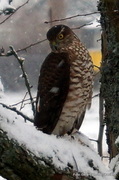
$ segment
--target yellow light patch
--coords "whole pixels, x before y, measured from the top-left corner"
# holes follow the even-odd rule
[[[101,52],[102,51],[94,50],[89,50],[89,52],[92,58],[93,62],[94,65],[100,67],[102,57]],[[94,67],[95,72],[96,71],[98,71],[100,70],[96,67]]]

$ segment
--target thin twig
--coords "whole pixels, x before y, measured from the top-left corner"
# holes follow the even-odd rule
[[[6,108],[17,113],[17,114],[21,116],[26,120],[28,120],[28,121],[33,123],[33,119],[32,119],[25,115],[21,112],[19,111],[15,108],[10,107],[7,105],[3,103],[0,103],[0,105],[1,105]]]
[[[95,65],[92,65],[95,67],[100,70],[101,68],[99,66]]]
[[[98,140],[92,139],[91,138],[88,140],[96,142],[97,144],[98,142]]]
[[[93,96],[91,97],[94,98],[99,96],[99,95],[99,93]]]
[[[48,39],[43,39],[45,40],[38,41],[27,46],[21,49],[16,50],[16,52],[26,51],[27,49],[41,43],[47,40]],[[4,53],[4,50],[5,52],[4,48],[2,48],[1,51],[3,51],[3,52],[0,52],[0,56],[7,57],[14,55],[12,52],[13,51],[9,51],[6,53]]]
[[[21,102],[20,110],[22,110],[23,106],[23,104],[28,93],[27,91],[24,96],[22,101]]]
[[[22,109],[27,105],[32,103],[30,101],[29,103],[25,103],[23,104]],[[32,101],[35,103],[37,101]]]
[[[106,158],[109,159],[111,157],[107,156],[102,156],[102,158]]]
[[[76,171],[79,172],[78,164],[77,163],[75,158],[73,154],[72,155],[76,168]]]
[[[19,102],[11,105],[9,106],[16,106],[22,103],[22,101]],[[24,102],[29,101],[30,101],[30,98],[26,99],[25,98]],[[33,97],[33,99],[36,99],[36,97]]]
[[[0,25],[2,24],[6,21],[12,16],[21,8],[26,5],[29,1],[30,0],[27,0],[27,1],[16,9],[14,13],[10,14],[9,16],[2,21],[1,20]]]
[[[10,46],[11,51],[14,56],[15,56],[19,63],[22,71],[24,80],[25,80],[25,84],[29,94],[32,108],[33,114],[35,114],[35,108],[33,98],[31,92],[30,88],[31,90],[31,85],[30,85],[28,77],[24,69],[23,62],[24,64],[24,59],[18,56],[17,52],[15,51],[14,47]]]
[[[84,24],[78,27],[72,28],[71,29],[73,30],[80,29],[86,26],[94,24],[92,23],[87,23],[85,24]]]
[[[47,40],[48,39],[44,39],[40,41],[38,41],[27,46],[21,49],[16,50],[16,52],[25,51],[29,48],[36,45],[41,43]]]
[[[46,21],[43,23],[47,23],[46,24],[55,22],[68,20],[74,18],[82,16],[80,17],[85,16],[87,16],[99,13],[98,11],[96,12],[95,12],[84,14],[79,14],[72,16],[71,16],[64,18],[54,20],[50,21]]]

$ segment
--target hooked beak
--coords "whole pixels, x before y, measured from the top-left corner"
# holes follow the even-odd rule
[[[53,42],[50,42],[50,46],[53,51],[58,51],[58,47],[56,42],[55,41],[51,41]]]

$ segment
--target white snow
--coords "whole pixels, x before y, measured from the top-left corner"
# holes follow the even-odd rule
[[[112,159],[110,165],[110,169],[114,171],[114,173],[115,177],[118,172],[119,174],[119,153],[117,156]]]
[[[0,98],[3,97],[4,92],[4,88],[1,80],[1,76],[0,79]]]
[[[0,14],[5,13],[5,11],[14,11],[15,10],[15,6],[14,8],[11,4],[10,6],[9,0],[0,0]]]
[[[110,165],[110,169],[114,171],[114,173],[115,177],[118,172],[119,174],[119,153],[117,156],[112,159]],[[119,146],[119,135],[115,142],[116,145]]]
[[[119,144],[119,135],[115,142],[117,144]]]
[[[0,176],[0,180],[6,180],[4,178]]]
[[[2,118],[0,118],[0,125],[8,134],[9,138],[12,138],[18,141],[20,145],[24,145],[37,156],[44,157],[46,158],[53,157],[52,161],[55,166],[61,169],[67,168],[67,164],[71,164],[76,172],[80,172],[85,175],[92,175],[98,180],[113,180],[112,171],[107,169],[106,168],[102,162],[101,159],[94,149],[88,138],[81,133],[77,133],[74,135],[74,139],[73,139],[68,136],[61,138],[57,138],[56,136],[52,135],[48,135],[36,130],[32,123],[29,122],[25,123],[22,117],[18,116],[15,112],[11,112],[10,110],[7,110],[0,105],[0,116],[4,117],[4,122]],[[0,100],[6,104],[14,103],[22,99],[20,94],[16,95],[17,94],[9,94],[11,95],[7,95]],[[91,112],[87,112],[89,113],[89,118],[91,122],[87,125],[92,126],[92,132],[95,133],[95,128],[93,128],[93,122],[91,117]],[[88,165],[88,163],[91,159],[94,165],[99,171],[95,170]],[[24,111],[27,115],[31,116],[30,107],[28,106]],[[96,118],[92,114],[92,116],[95,120],[95,124],[97,122]],[[87,130],[85,132],[91,128],[86,127]],[[92,109],[89,111],[93,111]]]
[[[100,28],[100,22],[99,21],[100,17],[98,17],[95,19],[91,22],[90,21],[91,24],[85,28],[90,29]]]

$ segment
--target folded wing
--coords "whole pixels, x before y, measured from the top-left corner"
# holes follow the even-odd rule
[[[51,134],[57,123],[59,118],[65,101],[69,90],[70,68],[69,62],[69,58],[67,53],[53,53],[53,52],[48,55],[43,64],[41,68],[38,85],[38,89],[36,103],[36,112],[34,121],[34,125],[42,131],[48,134]]]

